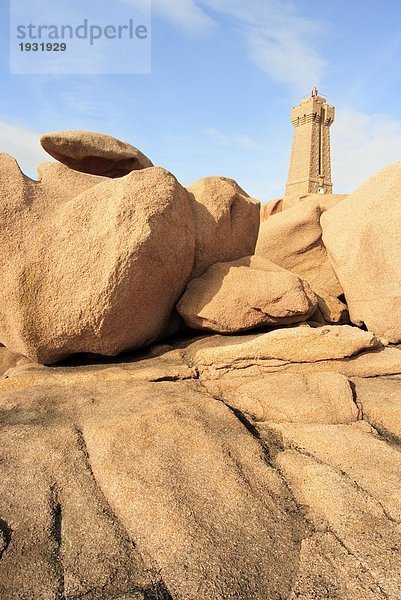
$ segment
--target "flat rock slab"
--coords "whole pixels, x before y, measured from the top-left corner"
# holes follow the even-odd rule
[[[358,598],[370,600],[386,599],[397,600],[401,593],[401,582],[399,566],[401,537],[400,526],[387,516],[379,502],[367,493],[351,478],[329,465],[319,461],[314,457],[292,450],[287,450],[277,455],[277,464],[300,504],[304,506],[308,518],[314,523],[316,531],[309,539],[303,541],[301,552],[301,561],[298,578],[290,598],[326,598],[342,600]]]
[[[366,350],[372,350],[384,347],[382,342],[372,334],[347,325],[337,326],[326,326],[314,328],[305,325],[255,335],[231,337],[217,336],[208,337],[194,342],[187,347],[185,355],[189,363],[196,366],[202,372],[206,370],[210,373],[227,369],[243,369],[253,365],[271,367],[279,367],[286,364],[303,363],[311,363],[328,360],[350,357]]]
[[[357,424],[343,425],[298,424],[269,424],[269,428],[277,434],[285,448],[293,449],[306,454],[344,474],[361,488],[382,507],[389,519],[401,524],[401,453],[395,448],[387,443],[371,430],[368,425],[363,429],[364,421]]]
[[[254,421],[260,422],[264,421],[306,423],[330,423],[334,424],[349,423],[358,420],[358,409],[353,400],[353,394],[348,380],[345,376],[334,373],[307,373],[305,374],[272,374],[239,387],[232,396],[224,396],[225,401],[231,406],[243,413]]]
[[[359,417],[347,378],[333,372],[268,374],[252,382],[240,376],[244,370],[236,368],[222,380],[199,379],[198,367],[186,363],[187,341],[175,345],[161,344],[145,354],[97,363],[94,357],[81,358],[90,364],[78,364],[77,358],[55,368],[16,361],[0,379],[0,599],[40,598],[73,598],[133,600],[265,599],[310,600],[398,600],[400,596],[400,448],[382,439],[365,420],[347,424],[307,424],[300,420],[350,421]],[[397,348],[381,348],[344,360],[356,361],[373,356],[371,368],[383,354],[401,353]],[[293,363],[290,367],[302,369],[330,363],[333,369],[344,362],[334,360],[315,363]],[[206,393],[206,386],[220,382],[222,401]],[[397,386],[401,379],[390,379]]]

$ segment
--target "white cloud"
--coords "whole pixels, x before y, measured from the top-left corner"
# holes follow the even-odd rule
[[[37,178],[37,165],[44,162],[48,162],[53,159],[41,148],[39,140],[40,135],[32,131],[21,125],[9,124],[4,122],[0,122],[0,152],[9,154],[16,158],[22,171],[29,176],[33,178]]]
[[[332,163],[334,191],[341,193],[351,192],[380,169],[390,164],[401,160],[401,121],[389,117],[381,114],[367,114],[350,108],[337,110],[335,122],[332,127]]]

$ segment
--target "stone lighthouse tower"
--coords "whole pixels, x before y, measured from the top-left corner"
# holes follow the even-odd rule
[[[305,99],[291,111],[291,121],[294,127],[294,134],[292,146],[290,164],[284,202],[287,208],[297,203],[301,197],[311,193],[332,193],[330,145],[330,127],[334,120],[335,108],[328,105],[325,98],[318,95],[318,91],[315,86],[310,97]]]

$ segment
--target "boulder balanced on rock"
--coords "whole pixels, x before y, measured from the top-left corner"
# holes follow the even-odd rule
[[[185,189],[171,173],[156,167],[136,148],[112,137],[91,132],[71,131],[43,135],[42,146],[59,161],[39,166],[39,182],[23,176],[14,158],[0,155],[0,251],[10,259],[4,262],[0,292],[0,341],[12,351],[47,364],[79,352],[112,355],[144,347],[180,329],[179,313],[189,327],[232,334],[264,326],[282,327],[308,320],[315,326],[348,322],[348,307],[341,301],[344,290],[354,324],[365,323],[374,334],[394,343],[401,340],[400,287],[399,184],[401,177],[400,163],[386,169],[349,197],[320,198],[315,193],[290,209],[270,215],[260,226],[260,204],[228,177],[206,177]],[[386,236],[382,236],[378,222],[386,225]],[[309,351],[301,344],[299,359]],[[304,336],[297,330],[294,345]],[[372,255],[373,247],[380,255],[380,260]],[[327,360],[335,358],[329,349]]]
[[[152,163],[141,151],[127,143],[108,135],[86,131],[66,131],[46,134],[41,137],[41,145],[49,154],[72,169],[90,174],[106,176],[114,178],[124,176],[132,171],[152,167]]]
[[[220,258],[233,260],[254,250],[259,223],[259,203],[251,199],[234,181],[221,178],[209,178],[187,192],[170,173],[161,168],[152,168],[150,161],[134,148],[109,136],[87,132],[64,132],[43,136],[42,143],[53,155],[64,163],[48,163],[39,167],[39,181],[35,182],[23,175],[14,159],[1,154],[0,214],[1,218],[0,251],[10,258],[2,269],[0,341],[13,351],[43,363],[52,363],[72,354],[84,352],[111,355],[146,346],[174,330],[171,326],[174,308],[192,273],[201,271]]]

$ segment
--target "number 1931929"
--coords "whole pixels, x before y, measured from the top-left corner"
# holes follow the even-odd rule
[[[67,47],[66,43],[55,43],[47,42],[37,43],[23,42],[19,44],[20,51],[35,52],[56,52],[60,51],[62,52],[66,51]]]

